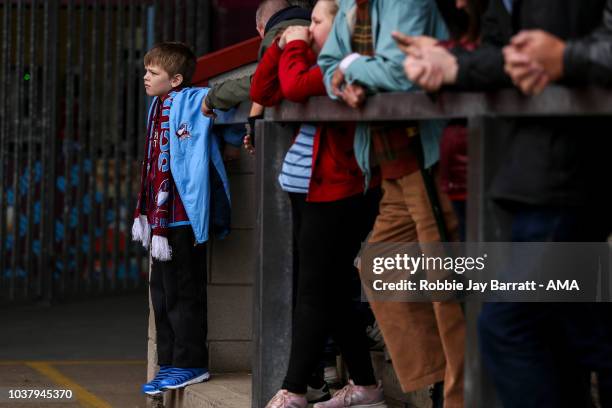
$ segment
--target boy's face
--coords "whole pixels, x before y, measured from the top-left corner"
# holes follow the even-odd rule
[[[180,85],[183,80],[182,75],[178,74],[170,77],[167,71],[157,65],[147,65],[145,68],[146,72],[143,78],[144,82],[145,90],[148,96],[163,96],[169,93],[174,88]]]

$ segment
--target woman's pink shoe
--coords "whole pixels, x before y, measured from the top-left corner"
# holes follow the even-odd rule
[[[335,393],[331,400],[315,404],[313,408],[342,408],[346,407],[359,408],[387,408],[382,388],[380,384],[374,388],[354,385],[352,381],[342,389]]]
[[[308,404],[305,396],[295,395],[297,394],[290,393],[286,390],[280,390],[268,403],[265,408],[306,408]]]

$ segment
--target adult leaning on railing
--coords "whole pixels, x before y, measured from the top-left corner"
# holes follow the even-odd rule
[[[490,93],[443,93],[432,95],[419,92],[379,94],[371,97],[362,109],[356,110],[324,97],[310,99],[305,105],[285,102],[280,106],[266,111],[265,119],[257,123],[257,153],[258,253],[259,257],[255,279],[253,397],[253,407],[263,407],[274,392],[286,370],[291,324],[291,274],[292,270],[290,216],[289,203],[275,180],[291,138],[291,130],[284,124],[294,122],[336,122],[345,121],[370,122],[433,119],[468,118],[469,136],[469,150],[467,232],[468,242],[509,241],[509,227],[496,204],[488,199],[486,193],[508,136],[496,124],[509,118],[573,116],[612,116],[612,92],[597,88],[571,89],[553,86],[537,97],[526,97],[511,89]],[[481,304],[467,303],[466,308],[468,327],[466,359],[465,407],[500,407],[493,388],[483,373],[478,348],[476,321]]]

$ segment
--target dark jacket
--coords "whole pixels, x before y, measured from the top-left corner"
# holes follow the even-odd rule
[[[504,126],[511,136],[490,191],[493,198],[537,205],[574,206],[601,203],[610,196],[610,176],[612,172],[608,164],[612,148],[612,120],[608,118],[561,117],[557,118],[533,118],[504,121],[500,126]],[[564,77],[562,83],[569,85],[612,85],[612,0],[515,0],[511,16],[501,0],[492,0],[483,20],[482,46],[474,52],[453,50],[458,59],[459,67],[456,89],[487,91],[512,86],[510,78],[504,73],[502,47],[508,43],[511,36],[524,29],[542,29],[566,41],[567,46],[564,58]]]
[[[239,78],[228,80],[213,87],[206,97],[206,105],[212,109],[228,110],[245,101],[249,100],[252,75],[247,75]],[[281,30],[294,25],[306,26],[310,25],[310,11],[297,7],[290,7],[273,14],[265,28],[265,33],[258,54],[260,60],[264,53],[273,42]]]

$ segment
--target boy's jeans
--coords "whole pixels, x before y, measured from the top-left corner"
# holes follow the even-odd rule
[[[157,344],[158,364],[184,368],[208,368],[208,351],[206,346],[207,334],[206,244],[194,245],[195,240],[191,225],[169,228],[168,238],[172,251],[172,260],[165,262],[153,260],[150,281],[150,289],[155,318]]]

